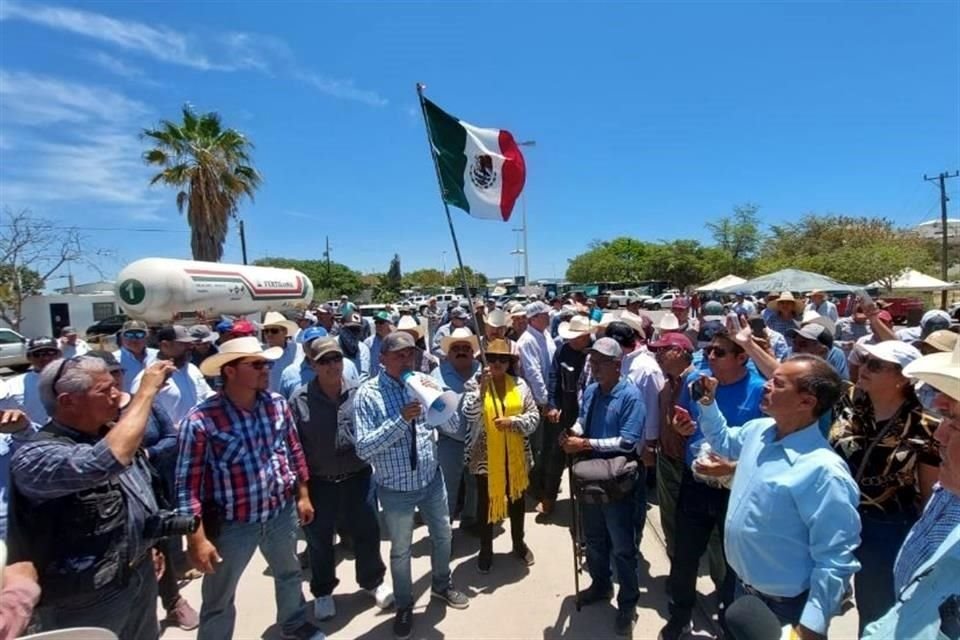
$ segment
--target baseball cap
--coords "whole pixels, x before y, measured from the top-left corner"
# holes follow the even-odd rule
[[[951,320],[949,314],[945,311],[939,309],[935,309],[927,312],[922,316],[920,324],[921,328],[921,339],[925,338],[934,331],[946,329],[950,328]]]
[[[333,315],[334,313],[333,308],[328,304],[323,304],[318,306],[315,313],[322,314],[328,314]]]
[[[829,348],[833,346],[833,337],[828,328],[821,324],[812,322],[801,327],[789,330],[788,335],[792,338],[798,335],[806,339],[816,341]]]
[[[324,335],[324,337],[312,340],[307,347],[309,359],[315,361],[330,353],[338,353],[343,354],[338,339]]]
[[[402,331],[394,331],[386,336],[383,340],[381,346],[381,352],[390,352],[397,351],[409,348],[415,348],[415,343],[413,338],[409,333]]]
[[[198,324],[190,327],[191,328],[187,331],[195,342],[207,342],[211,343],[216,341],[219,337],[219,335],[211,330],[207,325],[202,324]]]
[[[542,301],[535,301],[526,305],[524,310],[527,318],[531,318],[538,315],[547,314],[551,311],[550,307]]]
[[[359,313],[352,313],[343,318],[343,322],[344,326],[357,325],[362,325],[362,319]]]
[[[694,351],[694,347],[691,341],[685,334],[677,332],[663,334],[660,339],[649,343],[648,346],[654,349],[669,348],[673,347],[682,349],[690,354]]]
[[[877,313],[877,318],[886,325],[892,326],[893,322],[892,316],[887,310],[882,310]]]
[[[232,327],[231,332],[240,336],[251,336],[255,334],[257,330],[253,323],[245,319],[235,320]]]
[[[621,359],[623,354],[621,347],[615,339],[610,337],[604,337],[597,340],[588,350],[589,352],[598,354],[615,359]]]
[[[122,326],[121,332],[133,330],[147,331],[148,327],[146,323],[140,320],[127,320]]]
[[[703,345],[711,342],[716,335],[725,331],[725,323],[721,320],[710,320],[702,323],[697,336],[698,345]]]
[[[458,306],[450,309],[449,314],[450,319],[457,319],[466,320],[469,316],[468,312],[463,308]]]
[[[223,318],[216,324],[215,328],[218,333],[222,334],[227,333],[232,331],[234,324],[233,319],[229,318]]]
[[[53,349],[60,353],[61,351],[59,344],[57,341],[50,337],[43,336],[28,340],[26,353],[29,355],[34,352]]]
[[[97,358],[103,361],[107,366],[109,371],[112,373],[116,371],[123,370],[119,362],[111,352],[103,350],[92,350],[85,354],[87,356]]]
[[[184,343],[193,343],[194,339],[183,325],[168,325],[161,327],[156,334],[157,341],[168,341]]]
[[[923,341],[926,344],[941,352],[948,352],[953,350],[956,344],[960,339],[960,335],[949,330],[938,330],[929,334]]]
[[[379,311],[374,314],[373,318],[375,323],[380,322],[384,322],[391,323],[392,321],[391,315],[385,311]]]
[[[322,327],[310,327],[299,334],[300,342],[305,345],[309,345],[310,342],[318,338],[327,337],[328,335],[327,331]]]
[[[861,343],[857,346],[872,356],[883,361],[897,364],[904,367],[922,356],[919,350],[911,345],[898,340],[887,340],[874,344]]]
[[[678,309],[685,310],[689,308],[689,300],[685,297],[676,297],[671,304],[671,309]]]
[[[71,326],[66,326],[61,329],[60,335],[65,336],[76,335],[77,333],[76,329]]]
[[[723,304],[716,300],[712,300],[705,303],[702,308],[702,314],[704,318],[710,317],[715,318],[721,318],[725,316],[725,310]]]

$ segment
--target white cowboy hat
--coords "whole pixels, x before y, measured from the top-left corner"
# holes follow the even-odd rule
[[[660,331],[675,331],[679,330],[680,326],[678,318],[672,312],[666,312],[661,318],[658,327]]]
[[[830,332],[831,336],[835,336],[836,324],[831,319],[816,312],[811,310],[808,310],[803,313],[801,320],[801,325],[812,324],[819,324],[825,328]]]
[[[904,367],[903,374],[920,380],[955,400],[960,401],[960,341],[958,341],[952,352],[941,352],[920,357]]]
[[[565,340],[572,340],[585,335],[591,334],[598,328],[598,324],[585,316],[577,316],[573,318],[568,322],[561,322],[558,327],[558,335]]]
[[[599,326],[604,328],[608,326],[611,322],[618,321],[622,313],[622,310],[611,310],[603,313],[600,321]]]
[[[287,330],[287,337],[294,337],[300,329],[296,323],[288,319],[281,313],[274,311],[267,311],[264,316],[261,325],[262,328],[273,327],[281,327]]]
[[[208,357],[202,361],[199,368],[206,377],[215,377],[219,375],[222,367],[232,361],[248,357],[257,357],[267,360],[275,360],[283,356],[283,349],[279,347],[272,347],[264,350],[258,339],[253,336],[230,339],[221,345],[219,352]]]
[[[619,321],[626,323],[639,334],[643,335],[645,330],[645,324],[644,317],[633,313],[627,310],[623,310],[619,316]]]
[[[422,325],[415,320],[412,316],[402,316],[399,320],[396,326],[396,330],[401,331],[410,331],[415,333],[416,335],[415,339],[421,339],[424,335],[424,331]]]
[[[448,353],[450,346],[455,343],[462,342],[467,342],[471,344],[475,355],[479,353],[480,348],[478,339],[470,330],[465,327],[461,327],[453,330],[449,336],[442,338],[441,343],[441,349],[444,354]]]
[[[494,328],[500,328],[508,326],[508,319],[506,313],[500,309],[495,309],[487,314],[485,318],[485,325]]]

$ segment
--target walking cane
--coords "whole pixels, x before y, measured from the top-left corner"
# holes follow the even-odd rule
[[[575,598],[576,611],[580,612],[581,606],[580,600],[579,577],[582,563],[581,561],[579,509],[577,505],[577,493],[572,468],[574,457],[567,455],[567,466],[569,487],[571,499],[571,532],[573,547]]]

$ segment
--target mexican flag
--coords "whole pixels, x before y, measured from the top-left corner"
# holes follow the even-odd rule
[[[474,217],[488,219],[509,220],[515,202],[523,188],[525,180],[525,166],[523,157],[513,137],[507,130],[480,128],[461,121],[443,111],[432,102],[424,98],[429,130],[439,166],[444,202],[464,210]]]

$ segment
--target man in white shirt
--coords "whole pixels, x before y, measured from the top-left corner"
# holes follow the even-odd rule
[[[9,399],[22,409],[27,415],[32,423],[39,426],[45,425],[49,418],[46,410],[41,401],[38,389],[39,373],[51,362],[61,357],[59,342],[49,337],[38,337],[30,340],[27,345],[27,357],[31,366],[30,370],[23,374],[15,376],[7,381]]]
[[[827,317],[835,323],[839,320],[838,312],[836,307],[833,303],[826,299],[825,293],[821,290],[813,290],[808,297],[809,301],[804,310],[815,312],[822,316]]]
[[[64,358],[71,358],[85,354],[90,351],[89,345],[83,340],[79,338],[76,329],[70,325],[61,329],[60,348]]]
[[[123,324],[120,334],[120,350],[119,361],[124,374],[123,390],[129,393],[133,382],[143,370],[157,359],[158,350],[146,347],[146,339],[149,331],[145,322],[137,320],[129,320]]]
[[[178,325],[168,325],[159,329],[156,334],[159,348],[158,359],[171,361],[176,366],[176,370],[165,383],[156,396],[155,405],[166,412],[175,426],[179,427],[179,423],[196,405],[214,394],[200,370],[190,362],[191,350],[193,339],[185,327]],[[137,393],[144,372],[140,373],[131,385],[131,393]]]

